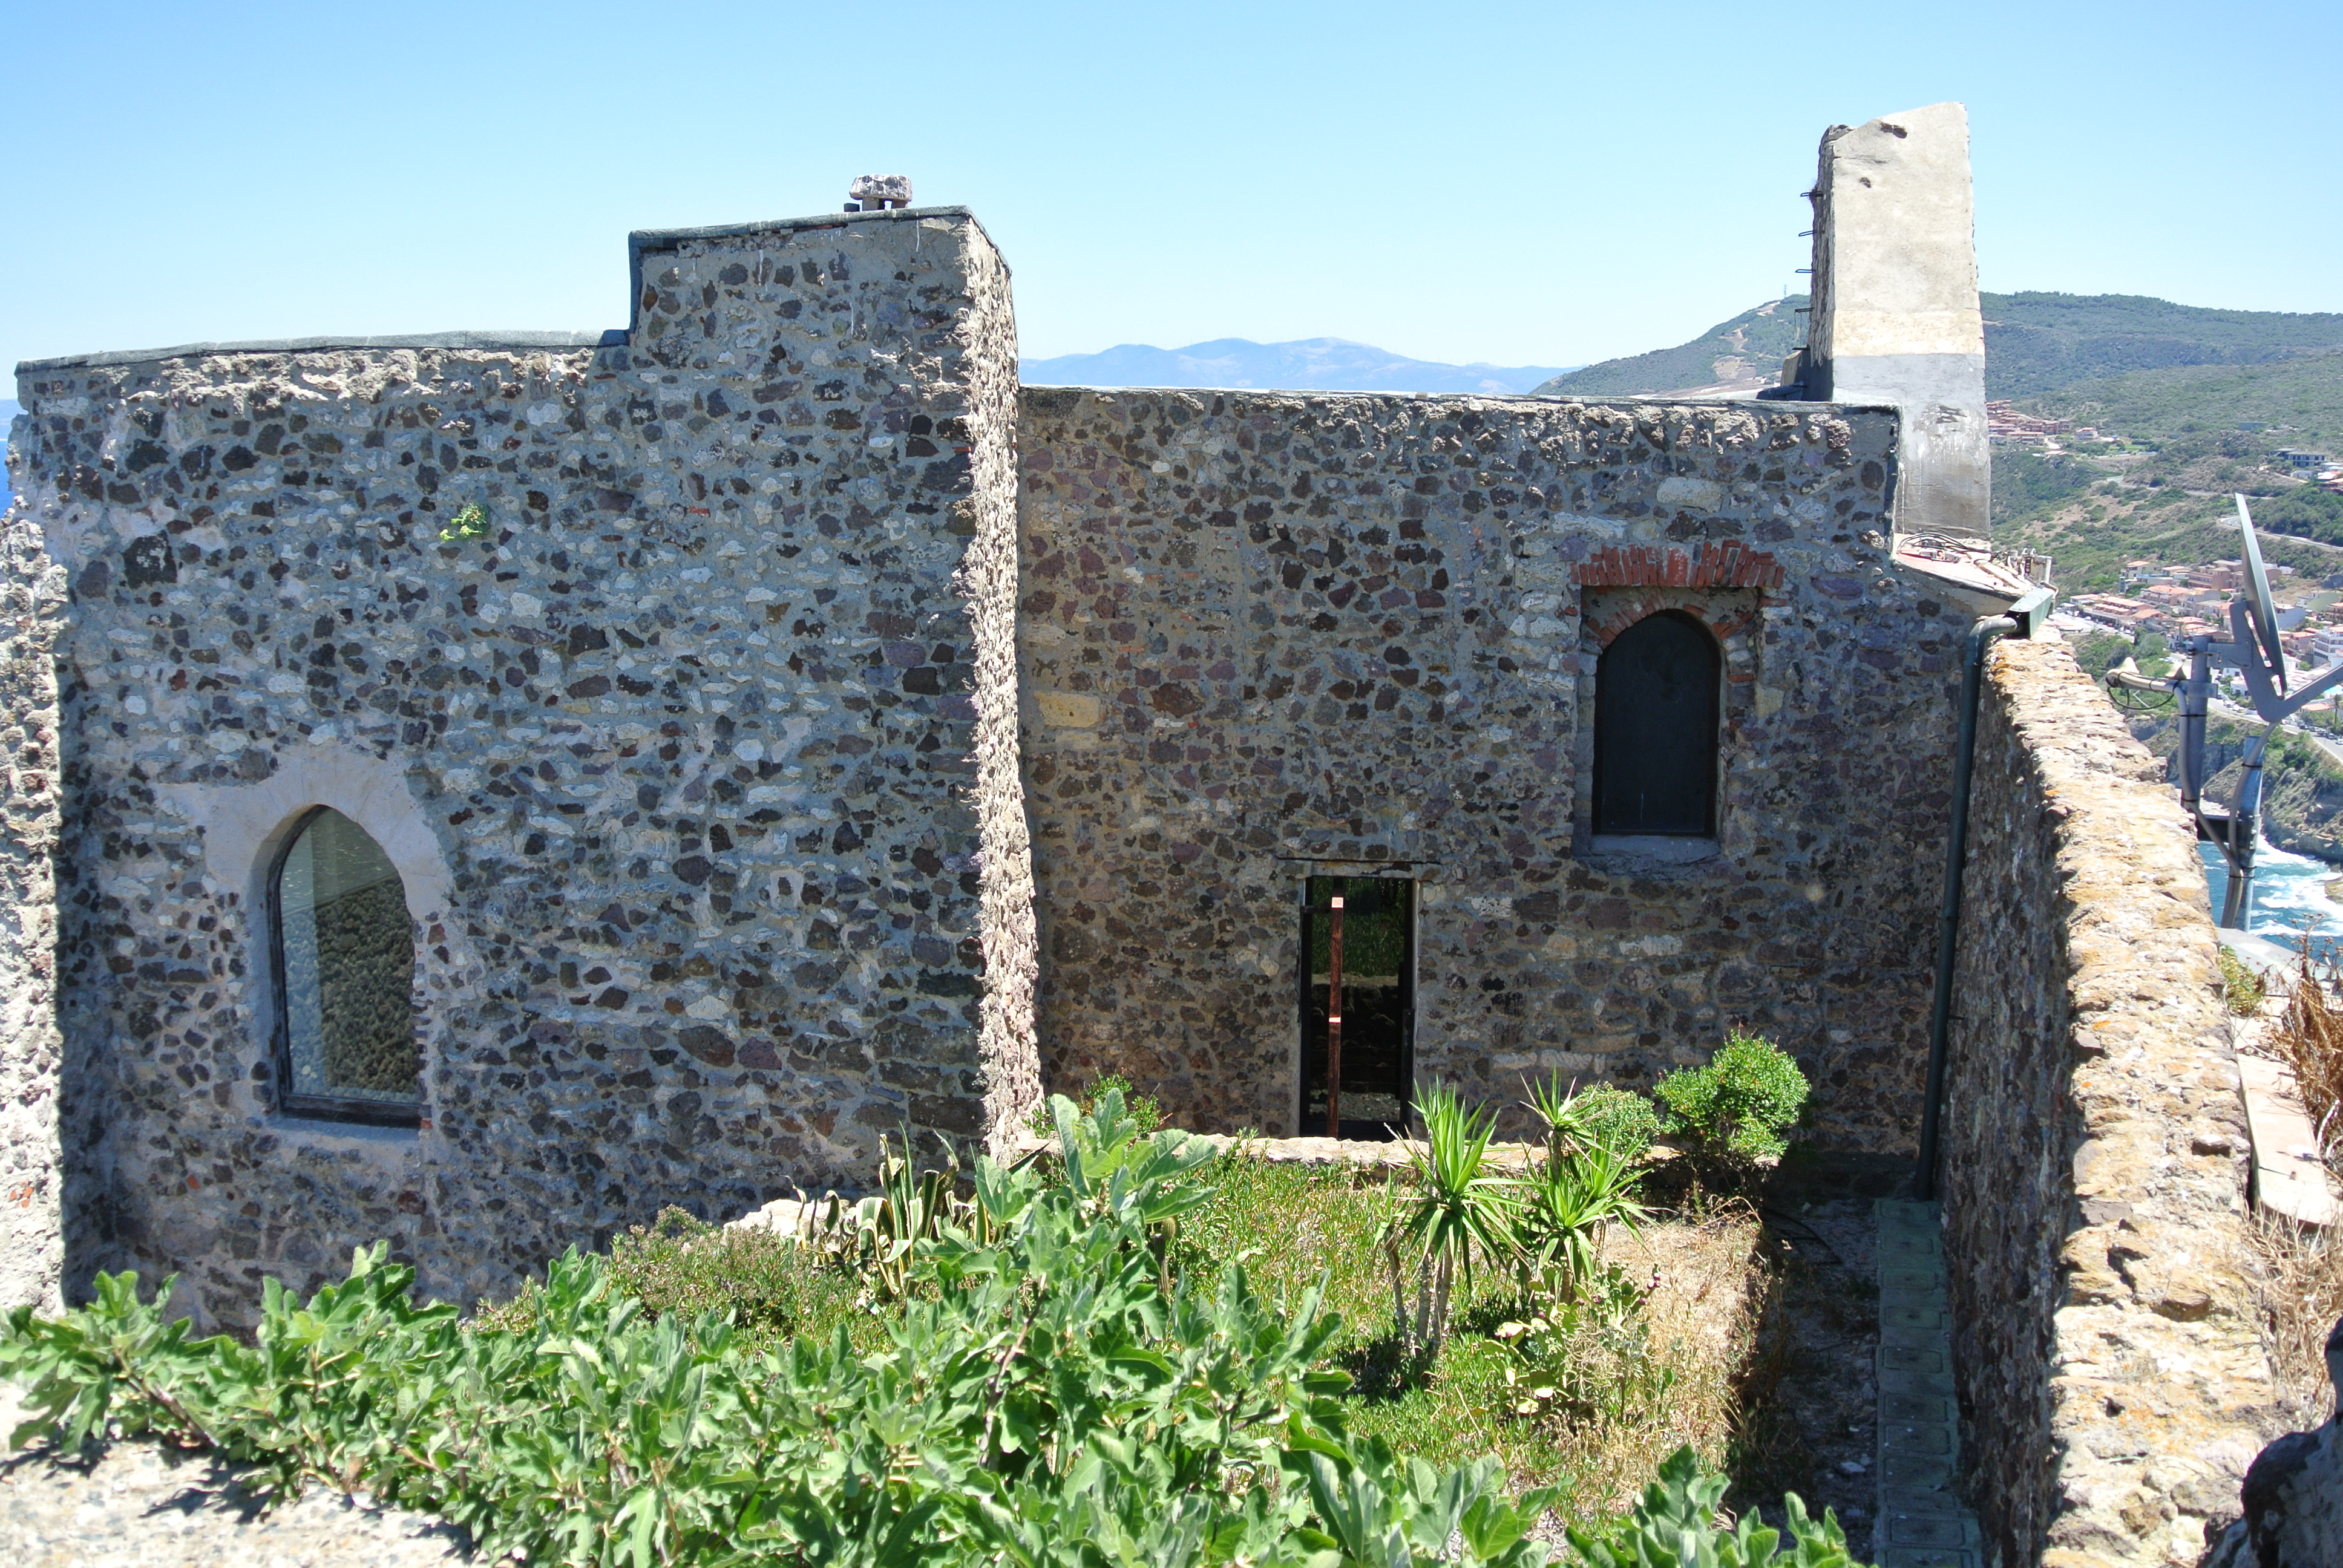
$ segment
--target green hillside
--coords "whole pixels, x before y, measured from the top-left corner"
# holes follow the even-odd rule
[[[2300,314],[2227,310],[2181,306],[2146,297],[2031,293],[1981,295],[1986,329],[1988,397],[1999,398],[2028,398],[2087,381],[2181,367],[2267,364],[2309,353],[2343,348],[2343,313]]]
[[[2271,363],[2177,366],[2071,384],[2024,402],[2028,409],[2121,432],[2133,439],[2160,440],[2202,430],[2232,430],[2244,422],[2287,427],[2276,432],[2281,443],[2325,449],[2343,438],[2343,349],[2317,349]]]
[[[1716,326],[1697,338],[1674,347],[1603,362],[1552,378],[1534,388],[1534,394],[1590,397],[1631,395],[1706,386],[1757,374],[1770,379],[1778,373],[1781,361],[1804,343],[1805,317],[1798,313],[1809,301],[1802,293],[1755,307]]]
[[[2308,357],[2326,358],[2328,371],[2343,370],[2343,315],[2235,311],[2181,306],[2147,297],[2026,293],[1981,295],[1986,323],[1987,396],[1996,398],[2029,398],[2088,383],[2106,387],[2115,379],[2197,367],[2207,395],[2228,397],[2239,407],[2277,407],[2305,376],[2316,383],[2325,373],[2297,365],[2267,383],[2248,376],[2225,393],[2222,367],[2274,366]],[[1769,371],[1804,341],[1805,296],[1794,296],[1741,314],[1684,345],[1594,365],[1552,379],[1535,388],[1543,395],[1612,396],[1664,392],[1727,380],[1720,361],[1737,360],[1753,370]],[[2164,395],[2146,384],[2116,394],[2129,401],[2153,401]],[[2284,418],[2285,415],[2241,411],[2228,420]]]

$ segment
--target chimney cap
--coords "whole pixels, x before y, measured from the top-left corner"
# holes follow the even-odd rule
[[[848,195],[850,200],[863,204],[868,210],[880,210],[887,206],[900,207],[909,206],[912,196],[912,184],[909,175],[860,175],[852,180]]]

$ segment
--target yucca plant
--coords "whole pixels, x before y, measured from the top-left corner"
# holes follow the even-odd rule
[[[1417,1103],[1426,1133],[1422,1144],[1408,1146],[1416,1185],[1407,1195],[1393,1190],[1380,1240],[1390,1270],[1395,1316],[1406,1354],[1430,1361],[1443,1342],[1453,1291],[1460,1282],[1469,1290],[1476,1256],[1500,1261],[1514,1256],[1515,1181],[1484,1174],[1486,1153],[1496,1124],[1493,1109],[1467,1106],[1452,1089],[1438,1083],[1418,1090]],[[1412,1271],[1416,1287],[1413,1312],[1409,1311],[1406,1282]]]
[[[1604,1231],[1614,1224],[1633,1233],[1650,1217],[1637,1197],[1642,1173],[1639,1141],[1616,1137],[1610,1123],[1617,1119],[1615,1107],[1592,1095],[1564,1089],[1557,1077],[1532,1086],[1525,1104],[1546,1124],[1545,1155],[1534,1169],[1514,1219],[1515,1258],[1524,1295],[1568,1306],[1596,1285]]]

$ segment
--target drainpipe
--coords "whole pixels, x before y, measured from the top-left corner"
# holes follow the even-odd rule
[[[1939,1137],[1947,1062],[1950,1010],[1955,973],[1984,657],[1991,642],[2010,633],[2030,638],[2046,618],[2053,596],[2047,588],[2036,588],[2014,604],[2007,614],[1979,618],[1967,635],[1963,673],[1950,828],[1939,927],[1919,1156],[1915,1180],[1916,1195],[1924,1202],[1936,1197]]]

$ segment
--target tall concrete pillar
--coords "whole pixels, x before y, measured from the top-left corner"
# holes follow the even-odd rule
[[[53,649],[64,603],[64,582],[44,552],[40,526],[22,498],[0,521],[0,1311],[24,1303],[52,1309],[60,1304],[64,1175],[59,1127],[61,1044],[55,1012],[56,900],[53,857],[59,828],[60,777],[58,695]]]
[[[1802,379],[1806,398],[1895,405],[1903,414],[1905,453],[1895,513],[1898,531],[1985,535],[1989,523],[1989,453],[1985,412],[1984,344],[1976,275],[1968,130],[1964,106],[1947,103],[1882,116],[1859,126],[1833,126],[1822,138],[1816,186],[1811,328]]]

